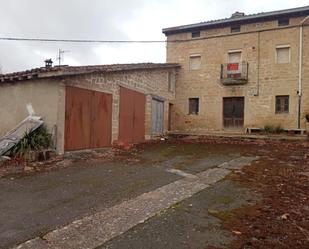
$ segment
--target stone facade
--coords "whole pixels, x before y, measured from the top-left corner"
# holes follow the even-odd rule
[[[167,41],[181,40],[178,42],[169,42],[167,48],[167,62],[178,63],[182,66],[177,79],[176,94],[172,117],[172,131],[205,132],[225,131],[223,123],[223,97],[244,97],[244,125],[242,131],[249,127],[257,127],[262,128],[266,125],[280,125],[286,129],[298,129],[298,104],[299,100],[298,91],[299,78],[300,30],[300,24],[304,17],[291,18],[288,26],[278,27],[278,20],[246,24],[242,24],[240,33],[231,33],[231,26],[227,27],[201,30],[200,39],[191,38],[191,31],[173,34],[167,34]],[[248,63],[248,83],[241,85],[224,85],[221,81],[221,64],[228,63],[228,52],[234,50],[241,51],[242,61]],[[305,116],[309,111],[309,75],[308,71],[309,61],[309,27],[304,24],[303,29],[303,37],[302,90],[300,128],[306,128]],[[286,45],[290,47],[290,63],[280,64],[276,63],[276,47]],[[276,98],[280,95],[289,95],[289,113],[276,114],[275,110]],[[188,98],[199,98],[199,115],[188,115]],[[190,55],[201,54],[201,67],[197,70],[190,70],[189,60]]]
[[[162,70],[159,69],[155,70],[143,70],[127,72],[108,73],[110,74],[102,73],[86,74],[86,75],[67,77],[61,85],[61,88],[65,89],[65,85],[78,87],[112,94],[113,98],[112,123],[112,141],[118,140],[119,121],[120,86],[136,91],[140,92],[146,95],[145,124],[145,139],[149,139],[152,138],[151,125],[152,110],[151,106],[152,102],[152,98],[158,98],[164,102],[164,132],[167,132],[168,126],[168,121],[169,103],[175,99],[175,91],[169,91],[169,73],[176,74],[176,69]],[[62,120],[59,124],[59,148],[63,148],[61,141],[64,141],[63,137],[65,112],[64,114],[64,96],[60,97],[62,105],[59,109],[59,114]]]

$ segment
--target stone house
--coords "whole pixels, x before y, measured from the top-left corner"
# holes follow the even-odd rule
[[[30,104],[37,115],[41,116],[49,129],[52,133],[56,149],[60,153],[67,151],[106,147],[117,141],[119,142],[132,143],[141,142],[152,137],[164,134],[169,129],[169,102],[175,99],[175,80],[178,64],[164,64],[142,63],[140,64],[124,64],[74,67],[68,66],[45,67],[16,73],[0,75],[0,138],[12,129],[28,115],[26,106]]]
[[[266,125],[280,126],[285,129],[300,132],[306,125],[305,116],[309,111],[309,6],[299,8],[248,15],[236,11],[230,18],[162,29],[167,38],[167,62],[182,65],[177,78],[176,95],[172,108],[172,130],[184,132],[244,132],[249,128],[262,128]]]

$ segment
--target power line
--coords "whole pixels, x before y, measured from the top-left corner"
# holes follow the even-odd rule
[[[168,41],[158,40],[94,40],[74,39],[56,39],[36,38],[28,38],[8,37],[0,37],[0,40],[5,41],[17,41],[44,42],[54,42],[73,43],[165,43]]]

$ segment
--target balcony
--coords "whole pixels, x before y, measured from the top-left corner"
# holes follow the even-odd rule
[[[248,81],[248,63],[246,62],[242,62],[238,63],[230,63],[222,64],[221,67],[221,80],[222,84],[227,85],[237,85],[246,84]]]

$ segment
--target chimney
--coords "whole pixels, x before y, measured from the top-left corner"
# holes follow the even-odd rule
[[[51,68],[53,63],[52,59],[47,59],[43,62],[45,62],[45,67],[47,68]]]
[[[243,12],[239,12],[237,11],[231,15],[231,18],[235,18],[244,17],[245,15],[245,13]]]

